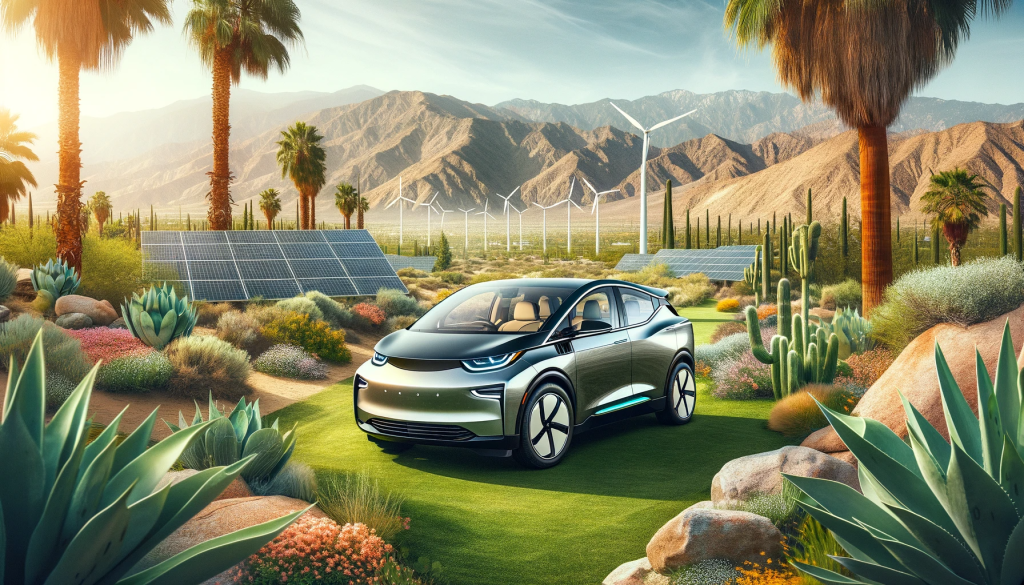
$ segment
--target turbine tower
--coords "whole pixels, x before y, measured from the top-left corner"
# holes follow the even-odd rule
[[[545,255],[546,253],[546,211],[567,202],[563,200],[548,206],[543,206],[535,202],[532,203],[543,210],[543,229],[542,250]]]
[[[395,199],[384,208],[387,209],[404,200],[414,204],[416,203],[413,199],[405,198],[402,194],[402,178],[400,174],[399,181],[399,193],[396,199]],[[400,254],[403,241],[403,212],[404,206],[399,204],[400,219],[399,228],[399,254]]]
[[[428,202],[418,204],[421,206],[427,206],[428,223],[427,244],[428,251],[431,246],[431,212],[438,213],[433,207],[432,205],[437,198],[440,192],[436,192],[433,196]]]
[[[447,213],[452,213],[454,210],[445,210],[438,202],[437,207],[439,211],[436,212],[441,216],[441,225],[440,229],[443,234],[444,218]]]
[[[575,184],[575,176],[573,176],[569,192],[566,200],[563,201],[567,203],[567,254],[571,256],[571,209],[573,205],[578,209],[582,208],[571,199]]]
[[[514,191],[507,196],[503,196],[499,194],[499,198],[504,199],[503,213],[506,217],[506,250],[507,252],[511,250],[510,230],[510,215],[509,211],[510,203],[510,198],[519,190],[518,186]]]
[[[486,252],[488,248],[487,231],[487,219],[489,216],[492,220],[495,218],[487,212],[488,202],[485,198],[485,206],[483,211],[476,214],[477,215],[484,215],[484,252]]]
[[[522,236],[523,232],[522,229],[522,214],[529,209],[525,209],[521,211],[513,205],[509,204],[509,207],[519,215],[519,250],[522,251],[523,249],[523,241]]]
[[[467,210],[460,208],[458,208],[459,211],[464,213],[464,236],[465,240],[464,245],[464,253],[468,256],[468,217],[469,213],[475,210],[475,208],[471,208]]]
[[[641,199],[640,232],[639,254],[647,254],[647,205],[646,182],[646,167],[648,152],[650,144],[649,134],[653,131],[692,114],[697,111],[696,109],[671,119],[654,125],[649,128],[645,128],[632,117],[613,103],[608,102],[632,124],[643,133],[642,152],[642,159],[640,169],[640,195]]]
[[[618,189],[610,190],[599,192],[586,179],[585,177],[581,177],[582,181],[594,192],[594,200],[592,208],[592,215],[595,215],[595,255],[599,253],[599,200],[602,195],[606,195],[614,192],[618,192]]]

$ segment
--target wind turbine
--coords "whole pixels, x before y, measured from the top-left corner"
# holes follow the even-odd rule
[[[418,204],[421,206],[425,206],[429,209],[427,210],[428,220],[428,231],[427,248],[429,249],[431,246],[431,212],[438,213],[433,207],[432,205],[437,198],[440,192],[436,192],[433,196],[428,202]]]
[[[384,208],[387,209],[404,200],[414,204],[416,203],[413,199],[405,198],[402,194],[402,178],[400,174],[399,181],[399,192],[398,197]],[[403,206],[399,205],[400,218],[399,233],[400,240],[399,243],[399,254],[403,243]]]
[[[523,248],[522,229],[522,214],[529,209],[525,209],[521,211],[513,205],[509,204],[509,207],[519,215],[519,249],[521,252]]]
[[[484,251],[486,252],[488,247],[487,232],[487,218],[490,217],[491,219],[495,219],[487,212],[488,202],[485,198],[485,206],[483,211],[476,214],[477,215],[484,215]]]
[[[468,214],[476,209],[474,208],[467,210],[460,208],[458,208],[459,211],[465,213],[464,217],[465,221],[464,226],[464,238],[465,236],[464,250],[468,257]],[[443,215],[442,218],[443,221]]]
[[[448,213],[452,213],[454,210],[445,210],[438,202],[437,207],[440,211],[438,212],[441,217],[441,230],[443,234],[444,217]]]
[[[545,207],[535,202],[532,203],[543,210],[543,230],[542,249],[544,254],[546,254],[546,211],[567,202],[563,200]]]
[[[595,215],[595,254],[599,254],[599,200],[602,195],[606,195],[614,192],[618,192],[618,189],[610,190],[599,192],[586,179],[585,177],[580,177],[583,181],[594,193],[594,200],[592,208],[592,215]]]
[[[647,205],[646,182],[646,167],[648,152],[650,144],[649,134],[653,131],[692,114],[698,110],[695,109],[681,115],[646,128],[613,103],[608,102],[631,123],[643,133],[642,158],[640,169],[640,195],[641,199],[640,238],[639,253],[647,255]]]
[[[572,206],[576,206],[577,209],[583,209],[571,199],[575,184],[575,175],[573,177],[570,190],[565,201],[567,204],[567,254],[571,255],[571,210]]]
[[[511,251],[510,228],[510,218],[509,207],[511,206],[510,199],[519,189],[518,186],[514,191],[507,196],[500,196],[498,197],[504,200],[503,212],[506,216],[506,251]]]

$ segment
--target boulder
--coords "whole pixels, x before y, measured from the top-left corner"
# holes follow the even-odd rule
[[[20,268],[17,272],[15,289],[12,294],[13,297],[19,298],[30,301],[35,298],[36,294],[31,282],[31,277],[32,269]]]
[[[660,573],[702,561],[714,559],[726,559],[739,565],[746,561],[763,565],[766,558],[779,558],[782,552],[783,535],[767,518],[748,512],[718,509],[695,505],[688,508],[659,529],[647,546],[647,556],[653,570]]]
[[[906,415],[897,391],[901,392],[948,441],[948,434],[935,367],[935,344],[940,345],[950,369],[972,410],[977,414],[976,348],[985,362],[990,376],[994,376],[1004,326],[1009,321],[1015,351],[1019,356],[1024,343],[1024,306],[990,321],[965,327],[951,324],[939,324],[924,332],[910,343],[887,370],[868,390],[854,409],[851,414],[880,421],[902,437],[907,437]],[[829,427],[811,434],[801,445],[834,454],[848,453],[838,436],[833,429]]]
[[[123,318],[119,317],[107,326],[112,329],[126,329],[128,328]]]
[[[252,497],[254,495],[244,480],[240,477],[236,477],[220,495],[214,500],[216,501],[228,499]],[[169,484],[174,485],[198,473],[198,470],[187,469],[179,471],[169,471],[160,481],[156,489],[160,489]]]
[[[87,314],[73,312],[71,313],[66,313],[57,317],[55,324],[59,327],[66,329],[83,329],[93,327],[93,321]]]
[[[7,322],[11,317],[11,311],[7,306],[0,305],[0,323]]]
[[[783,485],[783,474],[834,480],[859,489],[857,470],[850,464],[813,449],[805,447],[787,446],[773,451],[741,457],[726,463],[713,479],[711,490],[711,500],[717,506],[737,506],[751,497],[760,494],[781,494]]]
[[[671,581],[668,577],[657,573],[653,571],[650,561],[646,557],[637,560],[624,563],[614,570],[603,580],[601,585],[670,585]]]
[[[66,295],[57,299],[54,306],[55,313],[59,316],[70,313],[82,313],[88,315],[96,326],[107,326],[119,318],[117,312],[109,302],[105,300],[100,301],[81,295]]]

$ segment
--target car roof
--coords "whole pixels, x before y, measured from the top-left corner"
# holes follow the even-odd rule
[[[516,279],[489,281],[485,284],[494,284],[507,283],[513,286],[541,286],[572,287],[576,290],[585,286],[598,285],[606,285],[617,286],[621,285],[638,288],[652,295],[664,298],[668,296],[668,292],[662,289],[639,284],[627,281],[612,279],[590,279],[568,278],[523,278]]]

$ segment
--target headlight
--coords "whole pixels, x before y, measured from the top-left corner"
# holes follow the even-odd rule
[[[384,365],[387,361],[387,357],[375,351],[371,360],[371,363],[376,366],[380,366]]]
[[[508,366],[521,356],[524,352],[520,351],[518,352],[483,358],[477,358],[462,361],[463,366],[468,370],[472,372],[480,372],[496,370]]]

